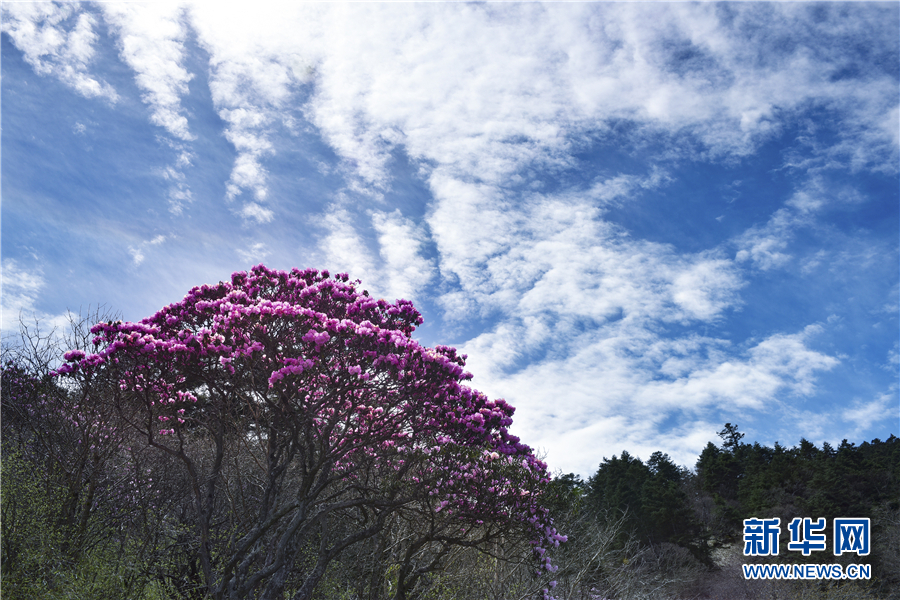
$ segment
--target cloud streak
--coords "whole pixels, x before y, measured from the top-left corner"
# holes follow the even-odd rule
[[[128,4],[106,3],[102,5],[105,18],[118,35],[121,57],[135,73],[136,84],[144,91],[143,101],[151,107],[150,122],[163,128],[176,139],[190,141],[196,138],[190,132],[187,119],[183,114],[180,98],[188,92],[188,82],[194,77],[183,67],[185,28],[182,22],[182,10],[177,4]]]
[[[190,165],[193,156],[189,143],[197,138],[190,131],[189,123],[180,99],[189,92],[188,84],[193,77],[183,66],[185,50],[184,41],[187,34],[182,7],[173,3],[135,4],[127,3],[103,3],[102,7],[106,21],[117,36],[121,59],[135,72],[135,82],[143,92],[142,100],[150,109],[150,122],[164,129],[173,140],[170,144],[178,154],[175,165],[165,168],[164,178],[171,183],[167,196],[170,212],[179,216],[194,197],[185,181],[183,168]]]

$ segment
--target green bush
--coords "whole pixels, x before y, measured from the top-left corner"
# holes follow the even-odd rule
[[[0,592],[5,600],[44,598],[50,600],[107,600],[111,598],[145,600],[162,600],[168,596],[159,584],[148,580],[140,571],[142,565],[117,543],[113,532],[100,529],[102,536],[80,549],[70,546],[71,535],[66,526],[60,524],[60,515],[66,491],[38,466],[27,460],[19,451],[2,455],[0,502],[2,509],[0,515],[2,558],[2,588]]]

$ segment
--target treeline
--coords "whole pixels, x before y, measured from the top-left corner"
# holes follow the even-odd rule
[[[646,462],[625,451],[604,461],[586,482],[573,474],[557,475],[551,485],[552,509],[563,518],[560,528],[572,533],[562,550],[560,582],[571,598],[609,597],[714,598],[900,598],[900,440],[895,436],[856,445],[845,440],[836,448],[825,442],[821,448],[803,438],[794,448],[745,443],[737,426],[728,423],[720,433],[720,444],[708,443],[692,470],[677,466],[666,453],[654,452]],[[743,580],[740,564],[762,561],[788,563],[871,563],[872,579],[863,582]],[[865,557],[833,555],[831,524],[835,518],[871,518],[871,554]],[[782,531],[779,556],[762,559],[743,556],[743,519],[769,519],[779,517]],[[788,552],[788,525],[795,517],[827,518],[827,550],[804,557],[801,552]]]

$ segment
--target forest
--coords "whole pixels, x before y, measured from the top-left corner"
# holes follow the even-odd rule
[[[803,438],[791,447],[745,443],[737,425],[727,423],[689,470],[657,451],[644,461],[625,450],[611,458],[598,457],[598,470],[585,481],[574,474],[551,475],[539,456],[509,431],[514,408],[466,386],[465,358],[448,346],[422,347],[411,336],[422,318],[410,302],[375,300],[346,276],[311,270],[274,271],[261,266],[219,284],[193,288],[184,299],[135,324],[99,312],[76,318],[62,335],[23,322],[18,335],[4,339],[2,369],[2,595],[6,598],[230,599],[237,598],[352,600],[625,599],[900,598],[900,438],[819,447]],[[826,530],[829,550],[810,553],[788,552],[785,532],[779,555],[744,556],[745,519],[779,519],[783,526],[802,517],[870,519],[872,548],[866,557],[831,553],[832,534]],[[864,563],[872,565],[868,580],[745,580],[742,563]]]
[[[604,598],[720,598],[724,599],[787,598],[900,598],[900,438],[878,439],[856,445],[845,440],[836,448],[825,441],[821,448],[804,439],[790,449],[776,442],[773,447],[743,442],[738,427],[728,422],[719,434],[718,444],[710,441],[691,470],[674,464],[666,454],[655,451],[646,462],[626,452],[602,460],[597,471],[585,482],[573,474],[557,475],[550,485],[551,511],[570,540],[559,550],[560,584],[568,589],[568,598],[588,598],[585,588]],[[787,524],[796,518],[825,519],[829,525],[837,518],[869,518],[871,523],[871,550],[869,556],[833,556],[831,531],[826,529],[826,550],[805,555],[787,550]],[[820,581],[746,580],[740,565],[760,562],[788,564],[870,563],[872,575],[869,580],[824,580]],[[779,519],[784,531],[778,556],[756,557],[744,556],[744,519]]]

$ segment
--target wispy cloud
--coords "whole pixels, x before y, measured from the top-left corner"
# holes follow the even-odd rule
[[[106,20],[117,34],[122,58],[135,73],[135,81],[144,92],[143,100],[151,109],[151,123],[164,128],[171,136],[184,141],[196,139],[190,132],[187,119],[183,114],[180,97],[188,92],[188,82],[194,77],[183,66],[185,29],[182,19],[182,8],[173,3],[136,4],[105,3],[101,5]]]
[[[788,208],[781,208],[773,214],[765,225],[761,227],[752,227],[742,234],[736,241],[739,249],[735,257],[738,262],[751,262],[753,266],[762,270],[769,270],[787,264],[792,257],[786,252],[789,242],[793,238],[795,228],[807,220]]]
[[[734,243],[738,248],[735,258],[740,263],[748,262],[755,268],[765,271],[784,266],[791,261],[792,255],[788,252],[788,248],[799,230],[816,225],[817,214],[826,208],[864,202],[865,198],[857,191],[837,182],[829,182],[818,176],[814,176],[804,182],[785,203],[784,206],[775,211],[764,225],[751,227],[735,239]]]
[[[401,298],[414,300],[419,291],[429,286],[435,274],[435,268],[433,262],[423,256],[423,246],[427,238],[425,232],[411,220],[403,217],[398,209],[390,213],[375,212],[372,216],[373,225],[377,234],[387,282],[387,295],[392,299]]]
[[[164,178],[172,183],[167,193],[170,212],[179,215],[194,198],[181,169],[191,164],[192,153],[188,143],[195,139],[181,105],[181,97],[189,93],[188,83],[194,76],[183,67],[185,50],[184,45],[186,30],[182,6],[172,3],[134,4],[130,3],[103,3],[102,7],[105,19],[117,36],[121,58],[135,72],[135,82],[144,93],[141,100],[150,107],[150,122],[164,129],[173,140],[170,144],[178,154],[175,165],[165,169]]]
[[[163,244],[166,240],[166,235],[158,235],[150,240],[142,242],[136,246],[129,246],[128,250],[132,258],[133,264],[137,266],[143,263],[146,257],[145,253],[149,248]]]
[[[3,259],[0,275],[2,286],[0,313],[0,328],[6,335],[18,330],[20,317],[27,322],[33,318],[38,319],[43,327],[49,329],[56,327],[66,327],[68,323],[67,313],[58,315],[49,315],[36,308],[41,290],[45,287],[46,281],[40,267],[24,268],[14,259]]]
[[[857,400],[848,408],[841,413],[841,418],[856,425],[852,435],[858,435],[870,429],[873,425],[897,418],[897,396],[898,388],[895,384],[891,390],[880,394],[870,401]]]
[[[270,210],[254,202],[251,202],[244,205],[240,212],[240,214],[245,221],[252,221],[258,224],[263,224],[271,222],[274,217],[274,213]]]
[[[237,249],[236,251],[240,257],[242,262],[254,265],[262,263],[271,253],[264,242],[258,242],[252,244],[245,249]]]
[[[283,113],[297,85],[308,79],[312,67],[298,51],[295,42],[307,35],[296,29],[299,15],[296,7],[283,5],[277,7],[260,5],[252,11],[239,10],[239,18],[229,9],[197,2],[190,7],[191,22],[198,34],[199,40],[210,54],[210,70],[209,85],[213,101],[220,117],[228,124],[224,135],[238,152],[226,190],[229,201],[249,191],[256,203],[264,202],[269,195],[268,172],[263,163],[265,157],[273,153],[272,133],[286,123]]]
[[[167,193],[170,212],[175,215],[181,215],[185,206],[193,201],[193,195],[187,182],[184,172],[178,168],[189,165],[189,159],[183,152],[175,166],[168,166],[161,170],[162,178],[170,184]]]
[[[367,214],[359,214],[351,208],[353,203],[346,193],[339,193],[321,223],[326,231],[320,242],[322,258],[331,270],[344,271],[362,279],[371,293],[393,300],[398,298],[415,299],[433,283],[436,271],[433,259],[427,257],[425,247],[429,240],[426,229],[403,216],[399,210],[388,212],[373,211]]]
[[[652,329],[619,322],[579,335],[571,331],[555,332],[548,326],[544,344],[556,337],[569,337],[571,341],[544,360],[532,361],[526,368],[510,373],[500,372],[487,356],[496,356],[504,350],[520,348],[521,335],[495,341],[495,347],[484,347],[485,339],[465,346],[478,386],[487,383],[490,393],[501,394],[521,409],[516,422],[517,433],[533,443],[547,448],[562,469],[589,473],[599,453],[609,455],[625,447],[629,439],[656,439],[667,422],[679,422],[678,430],[665,435],[671,441],[692,436],[696,430],[683,424],[708,420],[715,422],[721,415],[742,415],[750,421],[751,415],[780,410],[779,402],[784,395],[802,399],[814,393],[817,376],[838,366],[838,359],[808,348],[809,339],[817,334],[815,328],[792,334],[776,334],[743,351],[732,348],[730,342],[693,335],[682,339],[667,339]],[[674,446],[686,444],[684,438]]]
[[[309,114],[334,148],[372,184],[383,182],[392,146],[398,140],[411,156],[449,166],[457,173],[494,183],[531,163],[566,165],[577,131],[602,131],[611,120],[627,119],[644,125],[642,133],[675,136],[672,152],[697,151],[717,156],[744,156],[779,132],[788,114],[813,102],[845,112],[870,135],[883,137],[866,165],[895,155],[887,145],[894,134],[882,125],[897,107],[892,76],[873,69],[867,78],[837,85],[828,79],[843,64],[843,57],[828,47],[828,36],[808,30],[808,8],[738,6],[725,11],[713,5],[583,5],[579,7],[529,4],[510,7],[497,19],[484,7],[422,5],[410,11],[383,5],[351,11],[317,8],[306,20],[311,31],[292,47],[307,56],[320,56]],[[793,49],[773,46],[782,33],[795,41]],[[854,31],[867,25],[854,20],[843,26]],[[848,34],[833,29],[832,42]],[[276,33],[272,45],[284,39]],[[804,49],[813,48],[813,59]]]
[[[113,103],[118,99],[116,91],[106,82],[90,74],[89,67],[95,52],[94,45],[98,37],[94,30],[98,22],[92,14],[80,11],[78,6],[70,4],[40,3],[3,3],[3,32],[9,34],[16,46],[23,52],[25,59],[39,74],[55,76],[82,96],[104,98]]]
[[[381,286],[377,285],[378,280],[373,257],[364,238],[354,225],[355,221],[348,210],[340,205],[336,205],[331,208],[324,218],[322,222],[327,232],[320,245],[325,261],[325,266],[333,272],[346,272],[357,278],[363,279],[371,291],[380,294]]]
[[[532,195],[520,206],[504,203],[501,191],[485,186],[466,186],[452,180],[436,185],[438,206],[428,220],[440,252],[442,272],[454,275],[462,291],[486,310],[502,310],[512,315],[557,312],[591,319],[601,323],[611,318],[656,319],[670,321],[715,319],[723,310],[738,303],[737,291],[744,284],[729,261],[712,253],[680,257],[671,247],[631,239],[624,230],[603,220],[603,211],[595,206],[589,194],[586,199],[574,194],[559,196]]]
[[[20,313],[33,311],[38,292],[46,283],[40,273],[34,271],[30,272],[20,269],[17,262],[11,259],[4,259],[2,265],[2,330],[7,332],[17,327]]]

